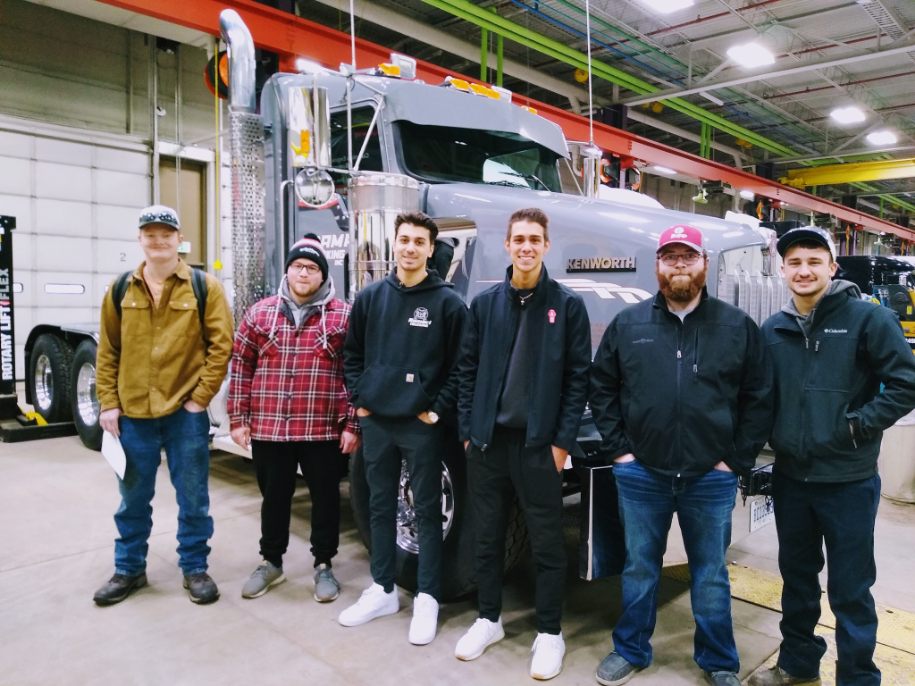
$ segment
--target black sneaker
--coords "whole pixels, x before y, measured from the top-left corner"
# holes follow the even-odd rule
[[[716,671],[712,672],[705,672],[706,680],[713,686],[741,686],[741,683],[736,673],[728,671]]]
[[[621,686],[630,680],[634,674],[642,669],[630,663],[620,655],[614,651],[605,657],[598,666],[596,673],[596,680],[601,684],[605,686]]]
[[[194,574],[184,576],[183,586],[188,592],[191,601],[197,604],[208,604],[216,601],[219,597],[219,592],[217,586],[210,576],[205,572]]]
[[[129,575],[115,574],[100,588],[95,593],[93,599],[96,604],[100,606],[109,606],[120,602],[127,598],[134,590],[141,588],[147,584],[147,578],[144,571],[136,575]]]

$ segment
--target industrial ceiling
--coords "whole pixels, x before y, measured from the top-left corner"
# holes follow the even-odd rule
[[[586,115],[590,106],[585,73],[590,43],[593,112],[599,119],[680,149],[788,182],[825,198],[850,204],[908,226],[915,206],[915,0],[696,0],[684,8],[663,15],[657,10],[666,0],[411,0],[353,0],[356,35],[426,61],[503,86],[532,98]],[[297,0],[294,9],[301,17],[348,32],[350,0]],[[770,51],[772,63],[754,68],[741,67],[728,50],[751,42]],[[849,105],[859,108],[864,120],[840,125],[830,113]],[[882,133],[885,142],[871,142],[868,134]]]

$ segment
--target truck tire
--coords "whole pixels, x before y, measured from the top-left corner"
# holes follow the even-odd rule
[[[50,423],[70,420],[70,395],[69,391],[70,373],[73,351],[68,343],[54,334],[42,334],[36,339],[30,355],[30,367],[29,371],[30,395],[35,411]]]
[[[100,409],[96,394],[96,358],[97,346],[93,340],[83,340],[76,349],[73,359],[70,380],[72,416],[78,435],[85,446],[93,450],[100,450],[103,432],[99,424]]]
[[[443,461],[442,489],[443,543],[441,601],[449,601],[467,595],[475,589],[474,570],[474,530],[468,498],[464,452],[457,442],[447,443],[453,447],[446,451]],[[409,477],[405,464],[402,468],[397,521],[397,585],[411,592],[417,591],[417,578],[418,544],[415,527],[415,520],[408,493]],[[369,499],[361,448],[353,457],[350,470],[350,491],[352,512],[363,542],[370,550]],[[527,532],[522,513],[516,503],[510,517],[506,540],[505,572],[517,565],[527,546]]]

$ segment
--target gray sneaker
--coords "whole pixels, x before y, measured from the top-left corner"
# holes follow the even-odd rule
[[[316,571],[314,577],[315,588],[314,597],[316,601],[323,603],[332,602],[339,596],[340,585],[334,576],[330,565],[322,563],[316,567]]]
[[[620,655],[614,651],[604,658],[599,665],[596,672],[596,680],[601,684],[605,686],[620,686],[629,681],[634,674],[642,669],[630,663]]]
[[[256,568],[244,586],[241,594],[243,598],[251,599],[259,597],[263,595],[273,586],[285,581],[285,577],[281,567],[277,567],[268,561],[264,559],[260,565]]]

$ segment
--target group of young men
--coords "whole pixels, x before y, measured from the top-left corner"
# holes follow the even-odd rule
[[[817,684],[825,643],[816,634],[824,542],[829,561],[828,596],[837,621],[838,683],[879,684],[880,673],[873,661],[877,619],[870,588],[875,580],[873,534],[879,491],[876,463],[882,431],[915,407],[915,361],[890,310],[860,300],[855,286],[835,279],[835,248],[828,232],[810,227],[788,231],[777,242],[792,299],[760,329],[743,311],[706,294],[708,261],[703,234],[692,226],[674,225],[659,236],[656,264],[658,295],[621,312],[605,330],[592,363],[591,327],[583,299],[550,277],[542,261],[550,246],[548,217],[536,207],[517,211],[509,218],[504,245],[511,263],[502,282],[480,293],[468,307],[430,263],[438,232],[435,222],[419,212],[396,218],[393,272],[360,292],[351,307],[338,298],[319,239],[309,234],[290,248],[278,293],[251,306],[232,340],[232,320],[220,284],[209,275],[202,281],[178,256],[179,222],[173,209],[155,205],[141,212],[139,240],[146,259],[130,276],[120,304],[107,294],[103,303],[97,375],[102,427],[120,438],[128,459],[116,521],[115,574],[95,595],[97,605],[113,605],[144,585],[155,473],[164,447],[179,505],[178,556],[191,601],[207,604],[219,597],[206,566],[213,526],[208,511],[207,407],[232,360],[228,403],[233,441],[251,449],[262,498],[260,553],[262,560],[241,590],[244,598],[257,598],[282,581],[297,469],[310,489],[315,600],[329,603],[341,593],[331,565],[339,544],[340,484],[348,455],[362,446],[369,497],[372,584],[338,616],[342,626],[356,626],[397,611],[395,536],[402,462],[409,471],[419,537],[417,588],[408,638],[415,645],[429,644],[437,633],[442,568],[441,462],[448,436],[456,432],[465,449],[469,498],[474,520],[478,617],[454,647],[457,659],[473,660],[505,636],[501,618],[502,578],[508,517],[516,499],[527,524],[536,572],[536,631],[529,671],[536,680],[558,676],[566,653],[560,625],[566,561],[562,527],[562,474],[589,400],[606,458],[612,459],[626,546],[621,614],[612,633],[614,649],[596,668],[599,684],[618,686],[650,664],[662,559],[673,514],[677,513],[689,561],[695,632],[694,659],[713,685],[737,686],[739,661],[733,633],[725,556],[739,475],[748,473],[767,439],[775,450],[774,501],[784,589],[779,664],[751,678],[752,685]]]

